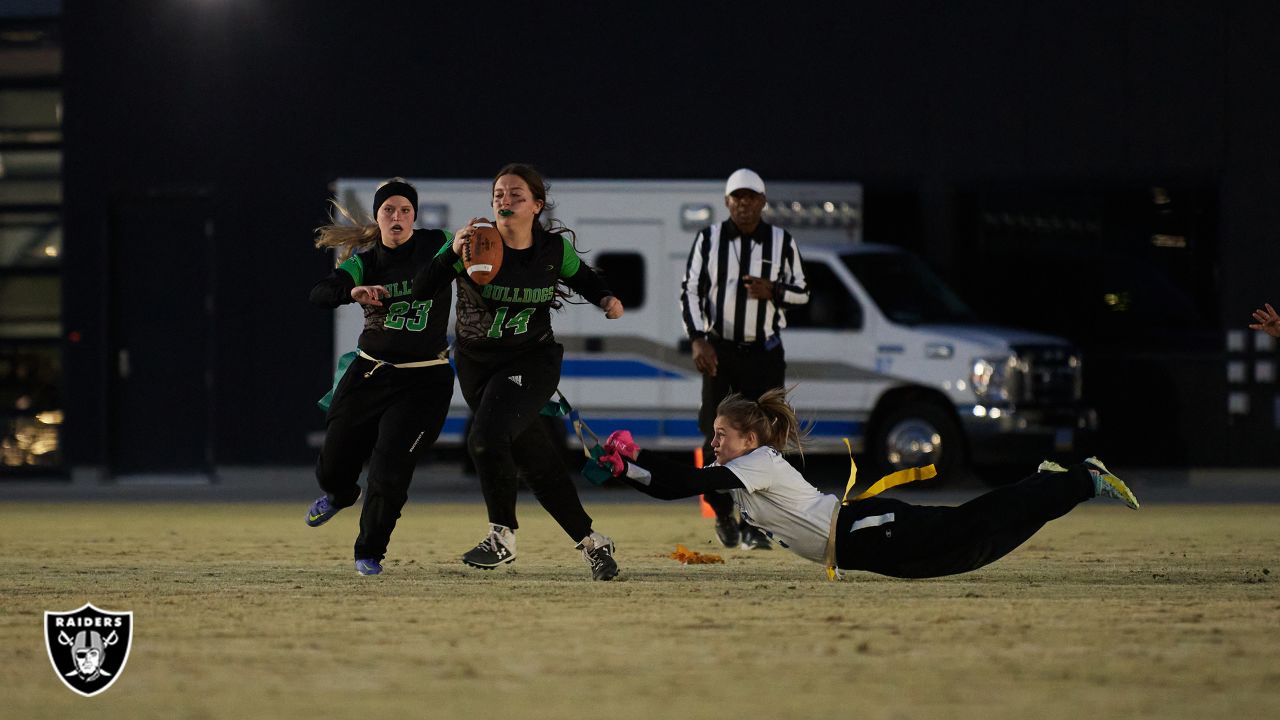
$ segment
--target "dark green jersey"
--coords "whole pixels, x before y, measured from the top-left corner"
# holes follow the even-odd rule
[[[413,280],[417,273],[428,267],[441,247],[449,247],[453,235],[447,231],[416,229],[411,237],[397,248],[388,248],[379,242],[371,249],[353,255],[341,264],[330,277],[319,282],[311,291],[311,302],[332,307],[351,302],[350,290],[359,285],[382,285],[390,292],[390,296],[381,299],[382,307],[363,305],[364,327],[358,342],[359,348],[375,358],[393,363],[421,361],[435,358],[448,347],[447,330],[450,292],[447,284],[427,298],[415,298],[412,293]]]
[[[516,352],[535,345],[554,341],[550,315],[559,281],[575,290],[594,305],[610,294],[600,277],[579,257],[568,236],[535,229],[533,246],[524,249],[505,248],[501,269],[488,285],[476,285],[466,274],[461,261],[449,246],[442,248],[436,263],[445,279],[456,277],[458,285],[456,339],[457,348],[476,356],[493,357]],[[422,293],[429,293],[434,286],[441,283],[439,277],[427,281],[425,273],[415,286]]]

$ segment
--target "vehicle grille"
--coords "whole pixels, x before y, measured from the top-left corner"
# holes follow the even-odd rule
[[[1080,402],[1082,389],[1080,355],[1075,348],[1068,346],[1049,345],[1045,346],[1017,346],[1013,348],[1019,360],[1012,387],[1012,398],[1015,403],[1024,406],[1039,407],[1069,405]]]

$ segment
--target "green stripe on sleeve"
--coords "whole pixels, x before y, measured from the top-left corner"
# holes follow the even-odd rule
[[[561,237],[563,244],[562,267],[561,265],[560,276],[566,278],[571,277],[577,273],[581,264],[581,261],[567,235],[562,234]]]
[[[338,269],[345,271],[352,277],[355,285],[358,286],[362,285],[364,269],[362,260],[359,255],[354,254],[338,266]]]

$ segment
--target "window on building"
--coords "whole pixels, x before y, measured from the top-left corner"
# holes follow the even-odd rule
[[[63,251],[61,193],[62,136],[61,51],[57,17],[13,18],[0,14],[0,131],[0,478],[39,474],[60,474],[64,471],[62,455],[63,385],[61,330],[61,267]]]

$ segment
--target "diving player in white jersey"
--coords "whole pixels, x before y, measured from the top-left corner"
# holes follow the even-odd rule
[[[1067,468],[1046,460],[1031,477],[989,492],[956,507],[914,505],[898,500],[874,496],[843,502],[834,495],[821,493],[783,458],[783,451],[800,447],[803,432],[782,388],[766,391],[757,401],[733,394],[718,405],[712,444],[717,463],[702,469],[685,466],[640,449],[627,430],[615,432],[606,440],[600,464],[634,488],[659,499],[685,498],[709,492],[724,492],[731,495],[744,519],[799,556],[826,565],[833,574],[839,570],[862,570],[900,578],[936,577],[971,571],[991,563],[1018,547],[1049,521],[1062,516],[1078,504],[1094,497],[1112,497],[1137,510],[1139,503],[1127,486],[1094,457]]]

